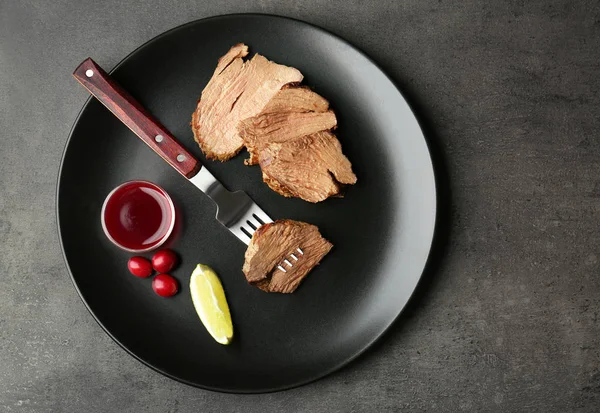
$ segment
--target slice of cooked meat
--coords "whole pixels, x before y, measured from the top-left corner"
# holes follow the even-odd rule
[[[331,130],[337,126],[337,120],[334,113],[328,109],[329,105],[328,101],[307,87],[295,85],[288,85],[278,92],[265,107],[259,115],[242,121],[238,126],[239,133],[242,138],[250,156],[245,162],[248,165],[258,164],[258,153],[261,147],[270,142],[280,142],[307,135],[324,130]]]
[[[322,259],[331,249],[333,245],[322,237],[317,227],[306,223],[290,220],[280,220],[263,225],[256,230],[245,254],[245,259],[243,270],[248,282],[267,292],[292,293],[306,276]],[[291,267],[284,263],[286,259],[291,263]],[[285,272],[278,268],[281,264]],[[290,255],[296,256],[297,261]]]
[[[256,53],[249,61],[242,60],[248,53],[248,47],[243,44],[238,44],[230,49],[228,53],[221,58],[213,75],[204,90],[193,115],[191,124],[195,139],[207,157],[211,159],[227,160],[237,154],[243,146],[243,141],[237,130],[238,124],[241,120],[258,115],[284,85],[300,82],[303,78],[302,74],[295,68],[277,64]]]
[[[282,143],[277,142],[266,145],[259,153],[259,161],[263,174],[263,180],[275,191],[287,197],[298,197],[312,203],[323,201],[329,197],[338,195],[342,189],[340,184],[355,184],[357,179],[351,168],[351,164],[342,152],[341,145],[333,133],[324,131]]]
[[[238,128],[250,156],[244,163],[251,165],[259,163],[263,172],[263,180],[275,191],[287,197],[298,197],[311,202],[319,202],[329,197],[339,195],[342,184],[353,184],[357,181],[349,161],[342,153],[339,141],[330,131],[337,127],[337,120],[327,101],[309,88],[289,85],[277,93],[259,115],[241,121]]]
[[[318,112],[279,112],[265,113],[245,120],[241,122],[239,127],[240,135],[243,139],[250,156],[245,162],[248,165],[257,164],[260,150],[267,145],[273,143],[282,143],[289,141],[324,130],[330,130],[336,127],[337,123],[336,116],[332,111]]]
[[[277,93],[265,107],[261,113],[284,112],[326,112],[329,108],[329,102],[324,98],[306,86],[292,85],[287,85]]]

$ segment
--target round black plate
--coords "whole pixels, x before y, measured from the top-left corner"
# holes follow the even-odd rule
[[[215,207],[209,199],[156,155],[94,98],[87,102],[76,121],[64,153],[58,186],[58,222],[63,251],[73,281],[87,307],[110,336],[136,358],[165,375],[195,386],[226,392],[263,392],[285,389],[318,379],[348,363],[373,343],[399,315],[417,285],[430,251],[436,215],[436,199],[433,169],[426,142],[413,113],[393,83],[369,58],[341,39],[321,29],[299,21],[266,15],[229,15],[192,22],[159,36],[132,53],[111,72],[114,78],[166,126],[229,189],[244,190],[273,218],[288,218],[313,223],[336,246],[293,295],[268,294],[248,285],[241,271],[246,247],[215,220]],[[245,153],[226,163],[207,161],[193,140],[189,125],[191,113],[220,56],[239,41],[276,62],[297,67],[305,76],[305,83],[329,100],[339,119],[338,136],[359,180],[343,198],[312,204],[278,195],[262,183],[259,167],[244,167]],[[153,294],[150,279],[140,279],[128,274],[126,263],[131,254],[118,250],[103,235],[99,215],[104,198],[115,186],[132,179],[150,180],[167,189],[178,209],[178,224],[169,245],[181,256],[182,264],[172,274],[181,282],[181,292],[171,300]],[[189,277],[197,262],[212,266],[222,279],[232,313],[236,336],[231,346],[221,346],[212,340],[194,311],[189,292]]]

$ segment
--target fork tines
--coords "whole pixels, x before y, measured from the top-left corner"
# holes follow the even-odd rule
[[[294,267],[293,266],[293,265],[287,258],[282,261],[290,268]],[[278,269],[285,273],[287,272],[285,268],[281,265],[281,264],[277,266]],[[299,260],[298,256],[297,258],[292,252],[289,256],[294,260],[294,262]],[[300,256],[304,255],[304,252],[299,248],[298,247],[296,251],[300,254]]]
[[[244,217],[238,221],[239,229],[248,239],[247,244],[252,237],[254,233],[258,228],[266,223],[272,222],[269,216],[259,207],[255,204],[253,204],[246,213]]]

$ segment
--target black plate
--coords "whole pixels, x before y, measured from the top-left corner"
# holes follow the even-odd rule
[[[173,133],[189,151],[197,155],[226,187],[245,190],[272,218],[290,218],[316,224],[335,247],[293,295],[267,294],[247,284],[241,271],[246,247],[215,220],[215,208],[209,199],[167,165],[94,98],[88,101],[75,122],[64,153],[58,187],[58,222],[63,251],[73,281],[87,307],[110,336],[136,358],[165,375],[202,388],[230,392],[262,392],[280,390],[310,382],[340,368],[364,351],[391,325],[407,303],[420,278],[430,251],[436,214],[436,196],[433,170],[428,148],[415,117],[395,85],[369,58],[341,39],[321,29],[299,21],[266,15],[227,15],[193,22],[172,30],[148,42],[119,63],[111,74]],[[244,153],[227,163],[206,161],[193,140],[189,124],[198,97],[213,72],[218,58],[239,41],[272,60],[301,69],[306,83],[328,99],[338,115],[340,140],[359,180],[342,199],[331,199],[316,205],[278,195],[261,182],[260,168],[243,166]],[[166,189],[178,208],[178,226],[169,244],[182,258],[182,265],[172,274],[181,282],[181,292],[171,300],[153,294],[150,280],[130,276],[125,265],[130,255],[117,249],[105,238],[99,221],[103,199],[116,185],[131,179],[151,180]],[[236,336],[230,347],[214,343],[196,315],[189,294],[188,279],[197,262],[211,265],[221,276],[232,312]]]

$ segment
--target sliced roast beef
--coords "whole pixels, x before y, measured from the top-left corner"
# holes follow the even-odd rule
[[[273,223],[265,224],[256,230],[246,252],[243,270],[248,282],[267,292],[292,293],[306,276],[322,259],[331,249],[333,245],[322,237],[317,227],[306,223],[290,220],[280,220]],[[290,262],[291,266],[284,261]]]
[[[323,201],[331,196],[339,195],[343,185],[354,184],[357,179],[351,168],[351,164],[342,152],[341,145],[335,136],[331,132],[324,131],[282,143],[271,143],[262,148],[258,156],[263,175],[263,180],[275,191],[287,197],[298,197],[312,203]]]
[[[281,111],[268,113],[266,111],[255,117],[244,120],[240,124],[240,135],[243,139],[250,156],[245,162],[249,165],[257,164],[260,150],[271,143],[282,143],[306,136],[324,130],[330,130],[338,125],[335,115],[332,111],[318,112],[291,112]]]
[[[329,108],[329,102],[324,98],[307,87],[295,84],[291,84],[283,87],[271,100],[263,109],[263,113],[284,112],[326,112]]]
[[[303,77],[298,70],[272,62],[258,54],[248,61],[243,60],[248,54],[248,46],[239,43],[219,60],[216,70],[204,90],[192,118],[194,137],[208,158],[224,161],[236,155],[245,144],[250,156],[245,162],[250,165],[259,163],[263,171],[263,179],[272,189],[286,196],[302,198],[310,202],[319,202],[331,196],[338,196],[343,186],[357,182],[349,161],[342,153],[340,143],[332,132],[338,125],[334,112],[330,110],[328,101],[310,89],[299,84]]]
[[[240,151],[243,146],[243,141],[238,132],[238,125],[241,120],[258,115],[284,85],[300,82],[303,78],[302,74],[295,68],[277,64],[256,53],[248,62],[242,59],[248,55],[248,47],[243,44],[238,44],[230,49],[228,53],[221,58],[212,77],[203,91],[195,111],[192,116],[191,124],[195,139],[208,159],[228,160]]]
[[[330,131],[337,127],[337,120],[327,101],[309,88],[289,85],[277,93],[259,115],[242,121],[239,125],[239,131],[250,156],[245,162],[250,165],[259,163],[263,172],[263,179],[273,190],[287,197],[298,197],[310,202],[319,202],[331,196],[339,195],[343,185],[352,184],[356,182],[349,160],[342,154],[340,142]]]

